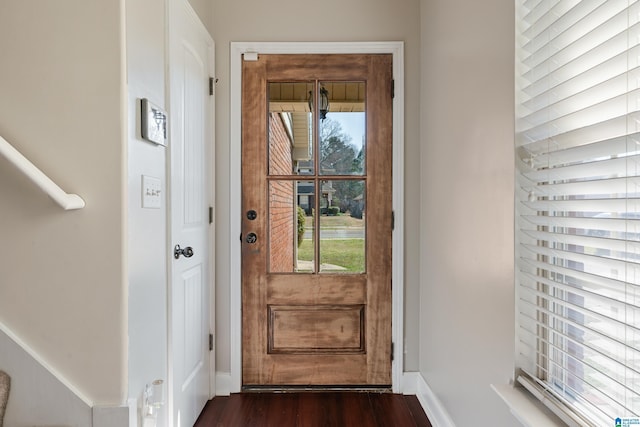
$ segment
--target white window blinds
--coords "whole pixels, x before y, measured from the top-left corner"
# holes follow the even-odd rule
[[[518,323],[517,330],[519,379],[556,410],[571,414],[564,417],[577,425],[615,426],[615,418],[640,417],[640,3],[628,0],[517,0],[516,129],[516,254]]]

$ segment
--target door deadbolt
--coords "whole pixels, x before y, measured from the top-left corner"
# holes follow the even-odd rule
[[[254,244],[257,240],[257,236],[255,233],[251,232],[252,233],[247,234],[245,241],[250,244]]]
[[[183,257],[189,258],[193,256],[194,252],[192,248],[193,247],[188,246],[184,248],[181,248],[179,244],[174,247],[174,257],[175,259],[179,259],[180,255],[185,256]]]
[[[257,217],[257,212],[254,210],[250,210],[246,212],[247,219],[252,221],[256,219]]]

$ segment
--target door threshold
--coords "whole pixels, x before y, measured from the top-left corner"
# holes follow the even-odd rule
[[[242,387],[241,392],[246,393],[289,393],[312,392],[358,392],[381,393],[391,393],[392,389],[391,385],[355,385],[351,386],[339,385],[324,385],[320,386],[298,385],[290,385],[276,386],[270,385],[266,386],[260,385],[246,385]]]

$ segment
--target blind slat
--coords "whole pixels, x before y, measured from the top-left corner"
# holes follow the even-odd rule
[[[529,301],[523,300],[519,301],[524,305],[528,304],[536,309],[534,315],[523,313],[520,318],[526,319],[531,323],[533,327],[528,328],[524,326],[526,322],[521,323],[520,329],[529,335],[528,339],[523,340],[523,345],[528,346],[528,354],[533,354],[537,357],[547,351],[539,345],[539,341],[545,341],[545,337],[552,333],[562,336],[567,335],[564,331],[557,327],[551,327],[551,324],[556,325],[561,325],[567,330],[569,326],[575,335],[579,334],[583,337],[587,337],[590,341],[585,344],[573,338],[571,340],[573,344],[593,351],[610,360],[624,366],[632,372],[631,377],[637,379],[638,364],[631,362],[620,356],[631,348],[618,341],[599,331],[583,327],[571,319],[561,316],[550,310],[542,308],[538,305]],[[536,319],[534,316],[541,316],[547,320],[548,324]],[[617,353],[612,351],[612,349],[617,349]],[[534,345],[529,344],[534,341]]]
[[[562,318],[549,310],[539,309],[536,304],[529,302],[523,301],[523,304],[528,304],[538,309],[534,314],[541,315],[555,323],[561,322],[567,325],[571,326],[572,330],[579,332],[581,340],[569,335],[558,328],[553,328],[527,313],[521,313],[521,319],[526,319],[530,322],[521,322],[520,329],[524,332],[529,335],[529,340],[524,340],[522,343],[535,353],[542,353],[544,350],[536,350],[541,348],[538,344],[539,341],[545,341],[545,336],[552,332],[559,335],[575,344],[609,359],[613,362],[630,370],[636,378],[640,371],[637,359],[629,361],[623,360],[619,355],[631,351],[639,352],[638,350],[630,346],[610,338],[607,335],[595,330],[581,328],[581,326],[570,319]],[[537,343],[535,347],[528,345],[531,340]],[[546,333],[539,333],[543,331]]]
[[[546,87],[552,87],[563,81],[559,76],[562,75],[574,77],[596,67],[600,64],[624,52],[632,46],[628,46],[628,41],[625,33],[601,33],[599,38],[594,41],[600,44],[588,51],[577,52],[573,52],[569,49],[564,49],[550,56],[536,67],[531,67],[523,76],[529,83],[529,85],[536,85],[544,87],[543,82],[551,83]]]
[[[636,51],[640,48],[637,46],[632,46],[615,55],[611,55],[608,59],[590,68],[577,65],[575,67],[580,69],[585,68],[583,72],[577,73],[571,63],[557,69],[552,73],[544,75],[544,77],[523,87],[522,92],[528,96],[527,100],[523,102],[523,107],[531,111],[537,110],[548,104],[549,100],[553,100],[556,95],[555,92],[559,92],[563,94],[582,91],[599,83],[607,80],[625,72],[628,66],[628,58],[629,50]]]
[[[593,46],[598,46],[627,30],[621,30],[621,26],[626,26],[627,20],[626,8],[628,4],[628,0],[607,0],[596,2],[584,2],[584,8],[577,7],[572,9],[551,24],[545,29],[555,35],[547,43],[541,44],[540,48],[522,61],[526,65],[530,67],[540,67],[547,61],[553,63],[552,67],[564,64],[563,58],[571,58],[585,54],[593,50]],[[527,44],[532,45],[536,41],[532,41]],[[587,8],[595,6],[591,11]],[[535,24],[529,28],[536,28]],[[544,65],[549,68],[549,63]],[[567,2],[559,2],[564,5]]]
[[[534,274],[537,278],[540,272],[548,274],[550,278],[543,277],[538,284],[542,285],[553,286],[558,289],[563,290],[571,290],[577,294],[576,289],[582,289],[582,295],[593,295],[594,298],[601,297],[602,301],[610,300],[617,305],[624,304],[628,304],[631,311],[638,312],[638,300],[634,301],[629,299],[629,292],[633,292],[633,285],[627,285],[622,287],[614,288],[610,285],[616,281],[609,279],[610,283],[604,278],[594,275],[586,274],[571,268],[554,266],[555,265],[539,261],[526,259],[520,259],[518,265],[519,283],[531,283]],[[532,271],[531,267],[538,268],[540,271]],[[640,291],[640,288],[636,287],[635,292]],[[545,281],[554,280],[552,284]]]
[[[621,137],[626,137],[634,132],[630,128],[630,124],[638,123],[640,117],[640,113],[635,111],[605,120],[602,120],[595,124],[563,132],[557,132],[545,138],[537,139],[533,139],[523,131],[516,134],[516,147],[526,149],[530,154],[541,155],[565,149]],[[640,131],[640,127],[634,131]]]
[[[580,292],[576,287],[554,281],[550,279],[546,279],[541,283],[536,283],[534,274],[521,271],[522,277],[521,283],[524,289],[538,297],[553,302],[571,307],[572,303],[567,303],[564,299],[579,301],[593,308],[588,311],[583,310],[576,302],[575,311],[580,313],[585,316],[605,322],[614,321],[620,326],[625,324],[626,328],[621,328],[627,338],[629,333],[633,333],[640,338],[640,329],[631,327],[626,325],[626,318],[620,314],[620,309],[625,306],[625,302],[616,300],[608,297],[592,293],[586,291]],[[542,284],[547,285],[541,292],[533,287]],[[633,349],[632,341],[624,341],[629,350]],[[539,295],[539,293],[545,293],[562,296],[562,298],[558,297],[548,297],[548,295]],[[634,351],[636,360],[640,355],[640,350],[636,348]],[[603,331],[595,327],[590,330],[602,332]],[[636,306],[636,315],[639,310]],[[615,336],[621,341],[621,337]]]
[[[581,315],[584,316],[584,322],[581,327],[582,329],[604,333],[610,338],[615,338],[620,342],[624,342],[627,331],[622,326],[630,327],[634,333],[640,332],[640,329],[627,325],[623,319],[618,319],[614,317],[599,313],[595,308],[591,309],[584,308],[579,305],[552,295],[551,292],[542,292],[527,286],[522,286],[522,289],[534,295],[538,298],[549,303],[554,303]],[[609,325],[613,323],[620,329],[620,337],[613,334],[607,329],[598,329],[604,325]],[[553,282],[548,279],[544,281],[555,290],[555,286],[553,286]],[[590,326],[585,325],[589,322]]]
[[[534,336],[537,341],[547,346],[560,352],[564,355],[573,359],[573,363],[597,371],[604,371],[604,375],[627,393],[640,398],[639,388],[635,388],[635,384],[630,385],[625,383],[627,370],[631,370],[634,376],[640,374],[637,370],[630,369],[622,362],[610,356],[590,347],[566,334],[560,332],[556,329],[545,328],[545,324],[538,322],[534,322],[536,326],[547,329],[551,338],[545,339],[536,332],[527,329],[526,332]],[[569,353],[565,348],[570,346],[592,352],[588,354],[582,354],[579,360],[577,355]],[[538,352],[538,357],[543,358],[547,358],[546,354],[542,352]],[[554,343],[554,338],[559,340],[562,344],[558,344]],[[604,363],[602,366],[598,363]]]
[[[606,159],[611,157],[635,152],[635,145],[640,139],[640,133],[633,133],[591,143],[573,146],[538,154],[525,149],[519,150],[519,155],[522,160],[527,163],[533,168],[540,168],[544,167],[548,168],[575,163],[584,163],[586,159]],[[549,141],[546,145],[552,145],[553,141]]]
[[[618,96],[626,94],[630,85],[635,85],[637,78],[640,74],[640,70],[636,69],[618,74],[600,76],[609,78],[600,81],[592,82],[592,85],[584,88],[578,92],[570,92],[564,87],[556,87],[540,96],[546,99],[532,98],[529,102],[532,108],[530,112],[522,117],[523,121],[533,126],[557,119],[571,113],[577,109],[585,109]],[[567,84],[577,84],[573,80]]]
[[[550,8],[542,2],[535,8],[530,11],[523,19],[531,25],[522,33],[528,41],[522,47],[523,50],[530,53],[534,53],[548,45],[552,39],[545,36],[540,37],[540,34],[553,31],[553,33],[560,34],[564,32],[573,25],[575,21],[581,19],[602,3],[603,0],[575,0],[558,2],[551,8]]]
[[[550,257],[570,263],[575,263],[589,273],[597,276],[626,281],[625,279],[632,281],[624,274],[628,263],[619,260],[603,258],[595,255],[583,254],[527,244],[521,244],[520,247],[530,251],[533,254]],[[633,277],[633,285],[640,285],[640,277]]]
[[[592,215],[580,215],[589,217],[597,215],[615,217],[618,213],[622,218],[626,215],[633,215],[633,218],[637,218],[637,213],[640,209],[636,209],[640,206],[640,198],[625,199],[621,198],[611,198],[607,199],[584,199],[562,200],[550,200],[540,199],[532,201],[523,201],[522,203],[529,208],[534,210],[561,213],[595,213]]]
[[[517,121],[518,126],[524,129],[522,133],[525,138],[531,141],[546,139],[581,128],[599,124],[624,115],[629,111],[629,103],[634,106],[633,112],[636,112],[640,107],[634,102],[630,102],[630,99],[635,100],[640,99],[640,90],[635,90],[626,94],[611,98],[583,109],[546,122],[542,124],[530,124],[521,119]],[[628,123],[625,123],[625,129],[628,129]]]
[[[551,368],[562,368],[557,359],[557,355],[554,362],[554,359],[549,360],[547,355],[554,352],[560,352],[566,357],[570,357],[566,350],[558,345],[554,345],[552,341],[542,338],[539,333],[528,330],[523,331],[533,336],[537,341],[539,346],[550,349],[544,352],[535,352],[537,362],[532,365],[536,367],[541,371],[546,371],[550,364],[556,365]],[[613,382],[606,388],[615,390],[619,393],[622,392],[637,398],[638,396],[636,383],[627,383],[624,377],[614,378],[608,374],[607,368],[600,368],[594,362],[593,364],[582,362],[573,357],[574,364],[578,364],[583,366],[587,366],[595,371],[599,368],[604,376]],[[568,340],[561,334],[554,330],[553,337],[559,339],[564,344],[569,346],[573,345],[579,348],[584,348],[579,342]],[[603,355],[602,357],[615,363],[614,360]],[[546,364],[540,364],[545,361],[550,362]],[[603,393],[604,396],[610,396],[609,394]],[[538,321],[537,325],[541,325]]]
[[[536,226],[544,226],[569,227],[577,230],[581,230],[597,232],[604,231],[611,233],[628,232],[640,233],[640,219],[608,218],[589,218],[567,217],[539,216],[524,215],[520,218],[526,221],[526,222]]]
[[[568,180],[608,178],[616,178],[630,176],[636,176],[640,171],[633,168],[627,168],[628,164],[632,164],[635,162],[640,162],[640,155],[634,155],[632,156],[615,158],[599,161],[588,161],[584,163],[545,169],[523,171],[523,175],[531,180],[543,183]]]
[[[640,197],[640,177],[639,176],[628,177],[605,179],[599,179],[558,184],[552,184],[541,186],[534,183],[526,184],[521,185],[522,190],[536,197],[543,197],[555,199],[564,198],[573,198],[582,197],[590,199],[601,198],[607,196],[626,194],[629,191],[633,192],[630,195],[634,197]]]
[[[624,261],[640,263],[640,242],[602,237],[596,237],[545,231],[521,229],[528,236],[537,240],[548,246],[553,247],[557,245],[569,245],[578,247],[585,251],[593,251],[596,255],[604,257],[616,257],[610,252],[617,253],[624,253],[632,259],[621,259]]]

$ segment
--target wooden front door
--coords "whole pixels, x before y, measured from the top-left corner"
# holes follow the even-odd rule
[[[391,333],[392,157],[392,55],[364,55],[259,55],[257,60],[243,60],[242,116],[242,306],[243,386],[391,386]]]

